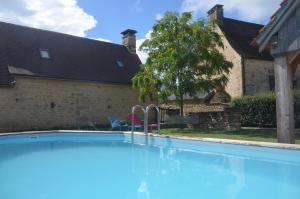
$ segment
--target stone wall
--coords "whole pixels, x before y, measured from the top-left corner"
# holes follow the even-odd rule
[[[270,76],[274,76],[274,62],[272,61],[268,61],[253,59],[245,59],[244,64],[245,62],[245,95],[250,95],[262,92],[269,91],[270,89]],[[297,69],[297,70],[294,77],[295,88],[300,88],[300,69]]]
[[[245,95],[250,95],[266,91],[270,91],[270,76],[274,76],[274,74],[273,61],[268,61],[252,59],[246,59],[244,60],[245,68]]]
[[[185,115],[187,115],[192,112],[212,112],[223,111],[226,105],[219,103],[215,103],[209,104],[211,103],[206,103],[189,100],[185,100],[183,107],[184,116]],[[168,104],[161,104],[160,107],[162,116],[164,114],[169,114],[169,112],[172,114],[180,114],[180,108],[178,104],[174,101],[169,101]]]
[[[269,77],[270,75],[274,75],[274,70],[273,61],[269,61],[253,59],[244,59],[244,70],[245,95],[249,95],[261,92],[270,90]],[[232,98],[239,97],[243,95],[243,91],[242,58],[231,46],[218,26],[216,30],[223,38],[224,49],[220,48],[219,50],[223,53],[227,60],[233,62],[233,67],[230,72],[229,81],[225,89]],[[295,88],[300,88],[300,67],[298,67],[294,78]]]
[[[184,106],[184,115],[188,115],[189,113],[200,112],[214,112],[223,111],[224,109],[224,105],[220,104],[187,104],[185,105]]]
[[[231,108],[227,107],[229,108],[224,108],[224,111],[212,112],[208,112],[190,113],[189,116],[194,119],[191,119],[191,121],[194,121],[187,125],[193,128],[206,129],[225,130],[236,131],[241,129],[241,116],[240,111],[239,109]]]
[[[96,124],[108,124],[107,117],[112,116],[118,117],[122,119],[126,119],[128,114],[131,110],[132,105],[138,104],[138,93],[132,90],[131,85],[121,85],[103,84],[86,82],[30,78],[17,76],[16,79],[16,84],[13,88],[0,87],[0,132],[5,132],[34,129],[42,130],[43,129],[75,127]]]
[[[218,26],[216,32],[217,32],[222,36],[224,48],[219,49],[228,61],[232,62],[233,66],[233,67],[230,71],[229,80],[225,89],[228,94],[232,97],[239,97],[243,95],[242,81],[242,59],[240,55],[233,49],[227,40],[222,32]]]

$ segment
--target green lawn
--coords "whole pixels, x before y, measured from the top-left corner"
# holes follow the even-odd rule
[[[224,139],[245,140],[252,141],[273,142],[277,142],[276,137],[276,129],[246,128],[241,129],[243,130],[237,131],[221,131],[205,130],[201,130],[185,128],[179,129],[181,128],[170,128],[168,129],[161,129],[161,134],[168,135],[177,135],[193,137],[204,138],[217,138]],[[297,130],[296,131],[296,144],[300,144],[300,129],[299,129]]]
[[[194,137],[203,138],[217,138],[222,139],[245,140],[252,141],[273,142],[277,142],[276,133],[276,129],[266,128],[243,128],[239,131],[227,131],[217,130],[219,131],[213,130],[203,130],[187,128],[165,128],[161,129],[161,134],[166,135],[174,135]],[[93,130],[108,131],[112,130],[110,128],[90,127],[84,127],[80,129],[83,130]],[[300,144],[300,129],[296,129],[296,144]],[[153,132],[156,133],[156,131]]]

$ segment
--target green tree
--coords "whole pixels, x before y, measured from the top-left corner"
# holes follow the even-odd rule
[[[186,12],[181,15],[174,12],[167,12],[163,18],[155,23],[152,30],[150,39],[146,39],[140,47],[140,50],[147,52],[149,56],[145,64],[141,65],[140,70],[133,79],[133,87],[139,89],[140,93],[140,100],[144,101],[148,96],[152,100],[156,100],[165,102],[169,96],[174,95],[181,108],[181,115],[183,115],[183,106],[185,94],[196,98],[198,92],[207,92],[218,87],[224,87],[228,80],[227,77],[232,66],[231,62],[227,61],[218,49],[223,47],[221,36],[216,33],[214,23],[208,22],[202,19],[196,20],[192,20],[192,13]]]

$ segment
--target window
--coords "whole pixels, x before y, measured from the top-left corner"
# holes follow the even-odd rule
[[[269,75],[269,89],[272,91],[276,90],[275,89],[275,79],[274,75]]]
[[[293,89],[296,89],[297,87],[297,85],[298,83],[296,78],[294,78],[293,81]]]
[[[270,40],[272,48],[277,48],[278,46],[278,33],[276,34],[271,37],[271,42]]]
[[[121,60],[117,60],[116,62],[118,67],[123,68],[124,68],[124,64]]]
[[[40,49],[40,56],[45,59],[50,59],[50,54],[48,50],[49,49]]]

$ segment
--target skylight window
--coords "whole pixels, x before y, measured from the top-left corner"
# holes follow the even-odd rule
[[[50,54],[48,49],[40,49],[40,56],[45,59],[50,59]]]
[[[118,67],[123,68],[124,68],[124,64],[121,60],[117,60],[116,62],[118,66]]]

